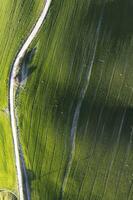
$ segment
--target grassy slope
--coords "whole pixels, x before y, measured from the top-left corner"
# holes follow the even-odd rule
[[[34,64],[34,71],[29,77],[25,90],[22,90],[19,100],[20,124],[22,135],[22,140],[32,191],[32,199],[38,200],[49,199],[59,199],[60,193],[68,158],[70,147],[70,132],[75,109],[80,92],[83,86],[86,72],[92,59],[97,27],[103,5],[103,1],[73,0],[54,0],[46,23],[40,33],[33,46],[37,48],[36,54],[30,66],[32,70]],[[119,200],[132,199],[133,167],[132,154],[133,149],[132,138],[132,108],[133,100],[132,96],[133,76],[132,64],[133,60],[132,54],[133,50],[132,33],[133,35],[132,22],[133,17],[132,10],[133,6],[130,1],[108,0],[105,6],[104,13],[104,17],[100,31],[99,40],[89,86],[81,108],[76,140],[76,149],[70,173],[65,190],[64,199],[69,199],[94,200],[98,199],[109,200]]]
[[[8,108],[8,85],[9,71],[18,50],[24,39],[28,34],[43,7],[43,1],[39,1],[24,0],[26,1],[18,0],[14,1],[6,0],[0,0],[0,57],[0,150],[1,148],[0,155],[0,188],[7,188],[12,190],[16,190],[16,179],[15,162],[13,148],[12,136],[9,119],[9,115],[5,111],[6,108]]]

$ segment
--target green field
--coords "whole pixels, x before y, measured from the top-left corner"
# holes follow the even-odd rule
[[[60,200],[64,199],[75,200],[133,200],[133,133],[132,126],[133,120],[132,116],[133,94],[133,70],[132,66],[133,60],[133,27],[132,29],[133,15],[132,13],[133,5],[130,0],[68,0],[53,0],[52,6],[48,15],[47,20],[36,39],[30,48],[36,48],[35,54],[32,60],[28,65],[29,70],[33,72],[29,76],[25,88],[21,89],[17,101],[18,105],[19,121],[22,143],[29,177],[32,199],[37,200]],[[70,135],[75,111],[80,100],[81,91],[85,86],[89,67],[93,64],[91,76],[88,87],[82,102],[76,131],[75,148],[72,149]],[[73,152],[71,162],[69,156]]]
[[[19,88],[16,101],[19,124],[19,132],[27,170],[31,195],[31,200],[133,200],[133,107],[133,31],[133,4],[131,0],[53,0],[47,18],[38,35],[31,45],[24,60],[28,70],[28,76],[24,82],[26,83]],[[8,103],[9,76],[12,65],[19,50],[29,34],[44,6],[44,0],[0,0],[0,117],[0,200],[15,200],[18,195],[17,178],[15,163],[12,134],[8,108]],[[35,50],[32,59],[28,58],[30,50]]]
[[[17,193],[17,184],[15,164],[13,145],[12,134],[10,126],[9,116],[8,109],[8,91],[9,73],[17,52],[18,50],[29,33],[41,11],[44,4],[43,0],[38,1],[30,0],[15,0],[17,1],[9,0],[0,0],[0,150],[1,148],[0,155],[0,189],[6,189],[11,190]],[[6,199],[10,199],[6,195],[2,198],[2,194],[0,192],[0,199]]]

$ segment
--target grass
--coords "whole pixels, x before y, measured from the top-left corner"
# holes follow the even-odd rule
[[[0,194],[0,200],[7,200],[5,199],[10,200],[17,200],[16,196],[10,192],[6,191],[1,191]]]
[[[92,59],[92,55],[97,27],[104,1],[72,0],[64,1],[55,0],[52,4],[46,23],[30,48],[36,48],[36,53],[31,63],[29,63],[29,68],[35,68],[34,72],[28,77],[27,83],[23,90],[20,90],[18,101],[19,122],[24,153],[28,172],[32,198],[36,200],[45,199],[60,199],[61,191],[68,159],[70,152],[70,131],[72,127],[73,118],[79,95],[83,86],[86,73]],[[133,81],[132,64],[133,58],[132,56],[133,32],[131,24],[132,10],[133,5],[128,1],[112,0],[108,0],[105,5],[102,24],[100,32],[97,50],[90,81],[80,112],[76,134],[76,148],[70,172],[64,192],[64,199],[87,200],[124,200],[133,198],[133,190],[132,186],[133,180],[133,169],[132,152],[133,148],[132,139],[132,110],[133,100],[132,93]]]
[[[44,2],[39,0],[39,2],[32,0],[33,1],[28,0],[22,1],[19,0],[15,1],[6,0],[4,1],[0,0],[0,57],[0,150],[1,148],[0,157],[0,188],[4,188],[9,190],[13,190],[17,194],[17,184],[15,164],[13,145],[12,134],[10,126],[9,116],[8,109],[8,91],[9,73],[17,52],[20,47],[27,36],[32,27],[40,13],[42,9]],[[5,199],[9,199],[6,196]]]

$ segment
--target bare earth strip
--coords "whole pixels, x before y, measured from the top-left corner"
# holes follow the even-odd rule
[[[36,36],[46,17],[50,7],[52,0],[47,0],[45,4],[45,6],[37,22],[29,36],[18,53],[14,62],[13,65],[10,75],[9,86],[9,101],[10,115],[12,131],[13,139],[14,144],[15,158],[17,173],[18,182],[19,198],[20,200],[24,200],[25,199],[24,190],[24,186],[22,177],[22,173],[25,179],[25,184],[26,196],[27,200],[30,200],[30,193],[28,185],[28,179],[26,171],[25,163],[24,162],[22,150],[19,138],[16,116],[15,107],[15,101],[16,87],[16,83],[15,78],[17,74],[20,64],[21,60],[24,56],[26,52],[26,51],[33,40]]]

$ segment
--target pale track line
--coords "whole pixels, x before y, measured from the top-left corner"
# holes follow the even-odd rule
[[[74,115],[73,117],[72,126],[70,132],[70,153],[68,158],[68,162],[66,168],[63,181],[59,199],[62,200],[64,195],[64,193],[66,186],[69,174],[70,174],[70,172],[73,160],[75,152],[75,146],[76,134],[79,118],[81,107],[85,96],[90,82],[90,79],[95,58],[98,44],[99,40],[100,31],[103,18],[104,9],[105,3],[104,4],[103,9],[102,9],[97,28],[96,33],[95,39],[93,52],[92,54],[92,58],[90,63],[86,72],[86,75],[84,81],[83,86],[79,95],[79,97],[77,105],[75,109]]]
[[[19,139],[18,129],[16,113],[15,107],[15,103],[16,89],[15,78],[18,72],[19,67],[21,60],[24,56],[28,48],[33,40],[36,36],[42,25],[46,17],[50,7],[52,0],[47,0],[45,4],[45,6],[38,20],[29,36],[23,45],[18,53],[14,62],[13,65],[10,75],[9,86],[9,101],[10,115],[12,131],[14,146],[15,158],[17,174],[18,182],[19,198],[20,200],[24,200],[25,198],[24,191],[24,187],[22,175],[23,174],[25,178],[25,182],[26,196],[27,200],[30,200],[30,193],[28,183],[28,179],[25,165],[22,152],[21,145]]]

